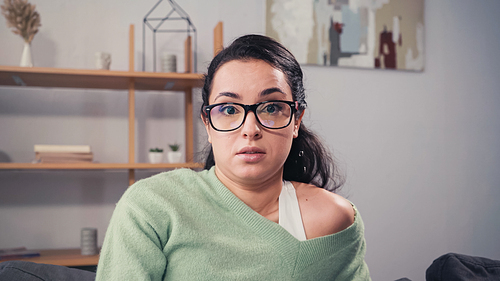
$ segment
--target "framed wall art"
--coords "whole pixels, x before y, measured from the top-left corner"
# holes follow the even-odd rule
[[[424,71],[424,0],[266,0],[266,34],[276,39],[290,50],[301,64],[329,66],[389,69],[417,71]]]

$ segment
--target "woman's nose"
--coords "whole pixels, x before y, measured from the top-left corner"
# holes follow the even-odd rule
[[[254,112],[250,111],[247,115],[245,120],[242,126],[242,133],[245,137],[256,138],[260,137],[261,135],[261,127]]]

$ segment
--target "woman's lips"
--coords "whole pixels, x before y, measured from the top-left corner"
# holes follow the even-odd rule
[[[246,162],[257,162],[261,160],[266,155],[264,151],[258,148],[254,147],[246,147],[242,149],[237,153],[237,157]]]

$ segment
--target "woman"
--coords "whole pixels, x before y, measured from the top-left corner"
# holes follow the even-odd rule
[[[293,55],[277,42],[265,36],[249,35],[239,38],[218,54],[210,64],[203,89],[203,105],[201,113],[211,147],[205,169],[200,172],[184,169],[166,172],[138,182],[126,191],[116,208],[106,235],[97,271],[97,280],[370,280],[368,269],[364,261],[365,243],[361,218],[349,201],[331,192],[340,186],[331,158],[316,137],[301,124],[306,105],[300,67]]]

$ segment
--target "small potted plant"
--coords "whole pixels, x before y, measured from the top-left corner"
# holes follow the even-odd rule
[[[169,146],[171,150],[167,154],[167,156],[169,163],[181,163],[182,153],[183,152],[179,151],[180,145],[175,143],[176,144],[169,144]]]
[[[163,149],[161,148],[151,148],[148,155],[149,161],[150,163],[155,164],[163,162]]]

